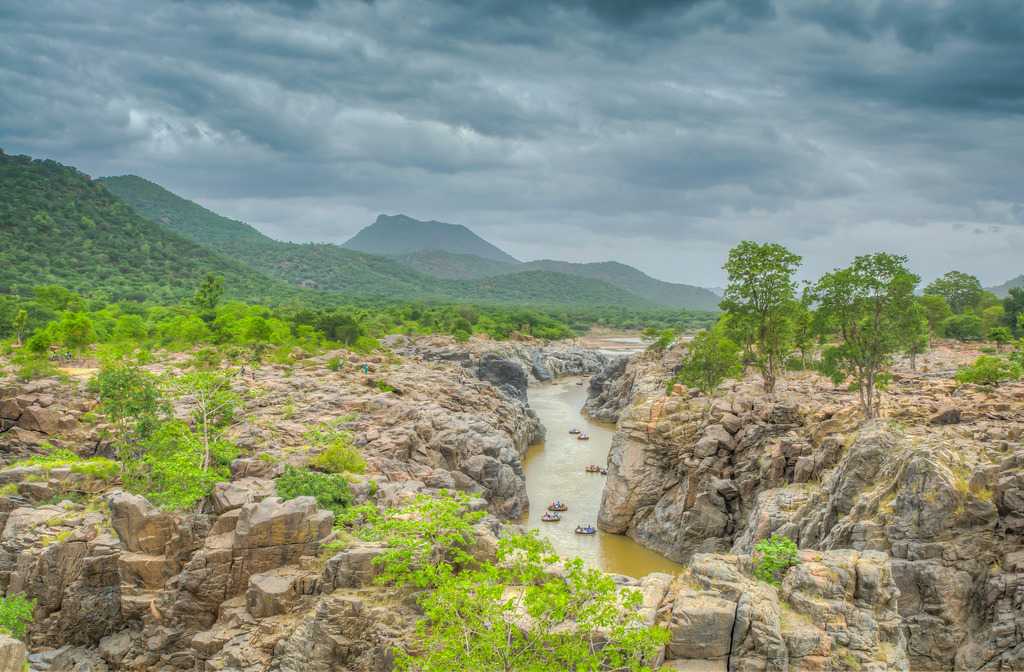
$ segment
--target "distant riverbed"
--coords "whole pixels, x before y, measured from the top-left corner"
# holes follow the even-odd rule
[[[570,378],[529,387],[529,402],[547,430],[546,442],[529,447],[524,463],[530,506],[529,515],[521,522],[531,529],[537,529],[550,540],[560,555],[581,557],[589,564],[605,571],[637,577],[653,572],[677,573],[681,566],[638,544],[628,537],[600,532],[593,536],[575,535],[574,530],[577,524],[596,524],[605,476],[586,473],[585,468],[589,463],[605,467],[614,429],[613,425],[591,421],[580,413],[586,398],[586,385],[576,385],[578,379]],[[546,523],[540,520],[548,504],[557,498],[569,505],[560,522]],[[590,435],[590,441],[579,441],[568,431],[575,427]]]

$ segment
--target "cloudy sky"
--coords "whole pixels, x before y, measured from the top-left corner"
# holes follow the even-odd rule
[[[521,259],[622,260],[663,279],[707,285],[722,283],[721,263],[728,248],[743,238],[780,241],[805,257],[806,278],[845,263],[856,253],[883,250],[905,253],[926,280],[952,267],[974,273],[989,285],[1024,272],[1024,3],[1019,0],[533,0],[507,3],[496,0],[251,0],[246,2],[107,0],[13,0],[0,5],[0,149],[69,163],[94,176],[135,173],[283,240],[343,241],[383,211],[464,224]]]

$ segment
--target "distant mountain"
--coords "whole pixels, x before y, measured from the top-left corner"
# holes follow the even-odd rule
[[[191,295],[208,271],[225,275],[227,292],[234,297],[258,300],[295,291],[240,264],[170,232],[143,217],[108,191],[101,183],[74,169],[50,160],[34,160],[26,156],[10,156],[0,151],[0,270],[0,293],[25,290],[39,284],[58,284],[80,291],[101,291],[116,299],[177,299]]]
[[[1024,273],[1000,285],[986,288],[1000,298],[1008,297],[1010,289],[1024,287]]]
[[[651,302],[602,280],[527,269],[520,273],[520,263],[462,227],[433,223],[424,223],[430,230],[452,232],[464,243],[475,240],[511,261],[481,258],[477,255],[416,252],[406,256],[406,265],[398,258],[365,253],[330,244],[295,244],[273,240],[245,223],[223,217],[140,177],[103,178],[103,184],[141,214],[168,229],[212,250],[294,285],[335,292],[354,297],[409,300],[413,299],[527,304],[553,306],[622,306],[636,308],[657,307]],[[394,217],[381,217],[369,230],[384,222],[376,231],[393,231],[416,221],[403,217],[397,228],[391,226]],[[500,268],[508,272],[495,277],[480,275],[482,267]],[[444,275],[443,267],[464,269]],[[420,273],[418,268],[433,268],[433,273]]]
[[[574,263],[551,260],[538,260],[524,264],[523,268],[551,271],[600,280],[640,296],[653,303],[673,307],[706,310],[717,310],[720,298],[704,288],[681,284],[671,283],[652,278],[635,268],[618,262]]]
[[[403,255],[429,250],[439,250],[456,254],[466,254],[504,263],[518,263],[516,259],[480,237],[464,226],[432,221],[420,221],[404,215],[379,215],[373,224],[364,228],[344,244],[345,248],[373,254],[394,256]]]

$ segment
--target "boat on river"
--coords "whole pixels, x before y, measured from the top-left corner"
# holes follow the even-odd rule
[[[591,464],[585,467],[585,471],[588,473],[599,473],[604,475],[608,474],[606,469],[595,464]]]
[[[568,510],[568,506],[566,504],[556,500],[556,501],[551,503],[547,508],[548,511],[555,512],[564,512]]]
[[[584,433],[579,433],[577,437],[577,440],[582,441],[588,441],[590,438],[588,434]]]
[[[597,530],[593,526],[589,524],[585,526],[578,525],[574,530],[575,534],[584,535],[595,535]]]
[[[576,435],[580,434],[582,432],[577,428],[573,428],[569,430],[569,434]]]
[[[560,514],[553,512],[548,511],[544,513],[541,518],[541,522],[557,522],[561,520]]]

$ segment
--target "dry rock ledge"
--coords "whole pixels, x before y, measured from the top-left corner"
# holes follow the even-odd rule
[[[365,357],[343,351],[301,361],[292,367],[266,365],[236,382],[247,403],[233,437],[246,454],[197,511],[181,515],[160,511],[143,498],[64,469],[0,469],[0,593],[25,593],[39,604],[25,644],[0,636],[0,672],[21,670],[27,653],[30,670],[383,672],[392,668],[394,647],[407,642],[419,614],[408,594],[373,583],[379,546],[358,543],[334,554],[322,549],[332,538],[332,515],[309,498],[280,501],[272,483],[285,464],[304,465],[312,457],[302,434],[317,423],[344,417],[368,463],[368,483],[353,487],[358,499],[396,505],[415,493],[451,487],[475,494],[491,514],[478,528],[477,554],[493,553],[495,536],[528,506],[520,457],[544,430],[528,406],[527,382],[570,374],[592,376],[590,413],[618,421],[601,524],[690,564],[681,574],[616,579],[643,592],[645,618],[671,629],[663,669],[762,670],[1023,669],[1024,619],[1024,455],[1019,448],[1021,389],[1008,388],[992,399],[973,392],[953,399],[941,378],[900,381],[922,398],[888,410],[889,422],[859,427],[848,398],[815,388],[800,399],[764,399],[740,383],[707,414],[705,400],[664,395],[663,383],[679,353],[617,360],[571,345],[396,338],[390,354]],[[88,414],[96,402],[80,381],[44,380],[22,385],[0,378],[0,459],[5,465],[39,452],[47,442],[87,457],[111,453]],[[751,547],[773,531],[798,540],[802,559],[777,588],[752,579]],[[336,372],[326,365],[336,356],[343,362]],[[954,422],[946,406],[960,411]],[[170,356],[156,370],[174,365]]]

